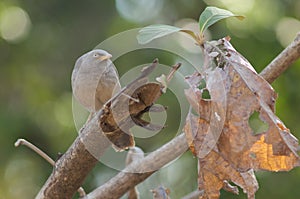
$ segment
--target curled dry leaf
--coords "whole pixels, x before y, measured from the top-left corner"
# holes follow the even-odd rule
[[[199,159],[200,172],[199,173],[199,187],[205,190],[204,198],[219,198],[219,189],[225,188],[224,181],[233,182],[241,187],[248,194],[248,198],[254,198],[254,194],[258,187],[253,171],[259,169],[271,171],[287,171],[299,165],[300,161],[297,153],[298,141],[290,132],[275,114],[275,102],[277,95],[271,86],[267,81],[257,74],[251,64],[234,49],[229,42],[227,37],[216,42],[204,44],[204,49],[206,54],[217,54],[205,63],[216,63],[214,67],[206,67],[205,74],[195,74],[187,79],[191,87],[185,91],[186,96],[191,105],[198,115],[197,117],[190,112],[186,122],[185,131],[191,150]],[[249,119],[254,112],[259,112],[259,119],[268,125],[268,129],[263,132],[256,134],[249,124]],[[210,99],[203,99],[201,90],[197,87],[204,78],[211,97]]]
[[[163,128],[163,126],[156,125],[142,119],[143,114],[150,111],[160,111],[156,108],[152,107],[154,103],[161,95],[165,85],[158,83],[152,82],[148,82],[148,76],[154,69],[158,63],[158,61],[156,58],[150,66],[143,68],[139,77],[138,77],[121,90],[118,94],[111,99],[104,105],[103,112],[99,117],[99,124],[103,132],[106,136],[112,143],[114,148],[118,151],[124,150],[134,146],[135,144],[132,134],[129,129],[136,125],[140,126],[149,130],[157,131]],[[170,74],[173,74],[176,69],[172,69]]]
[[[143,113],[147,112],[154,102],[159,98],[162,93],[161,90],[162,88],[160,84],[156,83],[148,83],[147,76],[153,71],[159,61],[154,60],[152,64],[148,67],[144,68],[140,76],[129,84],[117,95],[104,105],[104,109],[103,113],[100,117],[100,126],[107,138],[112,142],[114,147],[117,151],[121,151],[135,145],[134,140],[130,128],[137,124],[144,127],[150,123],[136,123],[143,120],[140,119]]]

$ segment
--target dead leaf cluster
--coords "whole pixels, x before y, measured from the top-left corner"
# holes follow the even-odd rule
[[[280,171],[288,171],[297,166],[299,166],[300,160],[297,153],[298,141],[290,132],[279,118],[275,114],[275,102],[277,95],[269,83],[259,75],[256,72],[249,62],[234,49],[230,43],[228,37],[217,41],[205,43],[204,47],[205,61],[201,74],[197,72],[185,79],[191,87],[184,92],[195,113],[190,112],[186,120],[185,131],[190,148],[194,155],[198,157],[199,161],[199,188],[206,192],[200,197],[214,199],[219,197],[221,188],[236,194],[238,193],[238,188],[228,183],[232,182],[242,188],[249,198],[255,198],[255,193],[258,189],[258,184],[254,174],[255,170]],[[249,124],[249,119],[254,112],[259,112],[259,120],[268,125],[267,130],[257,134]],[[204,89],[209,91],[209,98],[203,98]]]

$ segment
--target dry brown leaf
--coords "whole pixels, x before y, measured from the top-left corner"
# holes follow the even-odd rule
[[[225,126],[218,142],[218,148],[221,154],[237,168],[242,171],[246,171],[250,169],[261,169],[273,171],[287,171],[299,165],[299,157],[297,154],[298,141],[289,131],[275,114],[275,100],[277,95],[271,86],[267,81],[257,74],[251,64],[237,52],[236,52],[227,39],[223,39],[222,49],[225,56],[224,60],[226,68],[221,69],[229,78],[223,78],[228,82],[224,82],[224,85],[231,85],[226,89],[227,97],[227,110]],[[267,123],[269,127],[267,131],[257,135],[254,134],[248,122],[250,115],[256,111],[259,111],[261,120]],[[284,155],[284,161],[282,158]]]
[[[232,187],[228,185],[229,180],[230,181],[241,187],[248,196],[248,198],[254,198],[254,195],[258,188],[258,184],[254,175],[253,170],[242,172],[235,168],[219,154],[217,147],[215,145],[214,149],[209,152],[207,156],[203,158],[199,158],[199,176],[198,181],[200,190],[205,190],[204,195],[200,196],[203,198],[217,199],[220,195],[220,189],[224,188],[236,194],[238,193],[236,187]],[[198,151],[206,137],[208,133],[209,124],[208,122],[189,113],[187,118],[187,122],[184,130],[191,150],[196,154],[198,154]]]
[[[300,161],[297,153],[298,141],[290,132],[275,114],[275,102],[277,95],[271,86],[267,81],[257,74],[251,64],[234,49],[229,42],[227,37],[216,42],[206,43],[204,47],[206,55],[209,59],[206,63],[211,64],[204,67],[206,69],[203,74],[195,74],[187,78],[187,81],[190,85],[190,89],[185,91],[186,96],[191,105],[199,116],[195,116],[190,113],[186,122],[185,131],[190,148],[195,155],[199,158],[199,188],[203,188],[205,192],[204,196],[208,198],[219,198],[219,191],[221,188],[232,189],[224,186],[224,182],[230,181],[241,187],[248,194],[248,198],[253,198],[258,186],[253,171],[260,169],[272,171],[287,171],[299,165]],[[259,112],[259,118],[268,125],[268,129],[261,133],[256,134],[249,124],[249,118],[255,112]],[[203,78],[206,80],[206,87],[209,91],[211,99],[202,99],[202,91],[198,87]],[[216,66],[212,68],[211,63],[216,63]],[[212,53],[216,56],[209,58]]]
[[[130,130],[135,124],[149,130],[155,131],[163,128],[163,126],[156,125],[142,119],[143,114],[150,111],[162,111],[164,110],[154,107],[153,106],[154,102],[160,97],[165,86],[160,83],[152,82],[148,82],[148,76],[154,69],[158,63],[158,59],[155,59],[152,64],[147,67],[143,68],[139,77],[134,80],[125,87],[116,95],[105,104],[101,113],[99,117],[99,124],[103,132],[106,136],[112,143],[114,148],[118,151],[124,150],[134,146],[135,144],[133,136]],[[182,64],[175,64],[171,70],[167,78],[172,78],[174,73]]]
[[[138,78],[134,80],[124,88],[114,97],[108,102],[104,105],[103,112],[100,117],[99,124],[103,132],[106,136],[112,143],[114,148],[118,151],[121,151],[135,145],[134,139],[129,129],[135,125],[137,120],[138,122],[143,113],[147,112],[152,105],[158,98],[162,94],[161,91],[162,88],[160,84],[156,83],[148,83],[147,76],[153,71],[157,64],[159,60],[154,60],[152,64],[144,69],[141,74]]]

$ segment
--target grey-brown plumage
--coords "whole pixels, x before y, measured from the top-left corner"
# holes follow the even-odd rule
[[[118,73],[115,67],[110,59],[111,55],[107,52],[103,50],[97,49],[89,52],[85,54],[78,58],[75,64],[72,75],[72,88],[74,97],[78,100],[80,104],[84,106],[88,111],[92,113],[98,111],[113,95],[115,93],[119,92],[121,88],[119,81]]]

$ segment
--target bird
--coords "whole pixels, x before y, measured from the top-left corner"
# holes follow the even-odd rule
[[[118,72],[112,61],[109,59],[113,56],[105,50],[98,49],[94,49],[86,53],[78,58],[76,62],[72,73],[71,80],[72,91],[75,98],[83,107],[91,113],[90,116],[94,113],[100,110],[103,106],[109,99],[113,97],[114,93],[118,93],[121,89]]]

